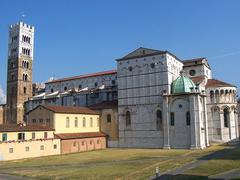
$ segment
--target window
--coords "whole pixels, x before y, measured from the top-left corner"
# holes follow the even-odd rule
[[[36,133],[34,131],[32,134],[32,139],[35,139],[36,137]]]
[[[39,123],[43,123],[43,119],[39,119]]]
[[[82,142],[82,146],[86,145],[85,144],[83,140]]]
[[[36,119],[32,119],[32,123],[36,123]]]
[[[229,126],[229,122],[228,124],[229,119],[228,121],[229,117],[229,113],[227,108],[225,108],[224,111],[224,127],[228,128]]]
[[[111,123],[111,115],[109,114],[107,114],[107,123]]]
[[[46,123],[50,123],[50,119],[48,117],[46,120]]]
[[[157,110],[156,115],[156,124],[157,130],[162,130],[163,128],[162,116],[162,112],[163,111]]]
[[[30,149],[29,146],[26,146],[25,149],[26,152],[29,152]]]
[[[97,81],[96,83],[95,81],[95,87],[99,86],[98,85]]]
[[[66,119],[66,128],[70,128],[70,120],[68,116]]]
[[[79,87],[79,90],[82,89],[82,85],[79,85],[78,89]]]
[[[75,125],[76,129],[78,126],[78,119],[79,118],[75,117]]]
[[[90,141],[90,145],[92,145],[92,141]]]
[[[151,65],[150,65],[152,69],[155,68],[155,63],[151,63]]]
[[[51,93],[55,92],[54,91],[53,87],[51,90]]]
[[[2,141],[7,141],[7,135],[8,134],[4,133],[2,135]]]
[[[76,147],[77,145],[77,143],[75,142],[73,142],[73,147]]]
[[[82,126],[85,127],[86,127],[86,121],[85,117],[83,117]]]
[[[99,117],[97,117],[97,127],[99,127]]]
[[[93,127],[93,118],[91,116],[90,121],[90,127]]]
[[[115,85],[116,84],[115,80],[112,80],[112,85]]]
[[[25,140],[25,133],[18,133],[18,140]]]
[[[24,87],[23,92],[24,90],[24,94],[26,94],[26,87]]]
[[[126,114],[126,125],[127,127],[131,126],[131,115],[129,111],[127,111]]]
[[[97,140],[97,144],[100,144],[100,142],[101,141]]]
[[[195,76],[196,75],[196,71],[193,69],[189,71],[190,76]]]
[[[57,149],[57,144],[54,144],[54,149]]]
[[[44,137],[45,139],[48,138],[48,132],[44,132]]]
[[[131,72],[133,68],[131,66],[128,68],[130,72]]]
[[[13,153],[14,151],[14,149],[13,148],[9,148],[9,153]]]
[[[175,119],[174,112],[171,112],[170,115],[170,125],[173,126],[175,125]]]
[[[64,91],[67,91],[67,87],[64,87]]]
[[[44,150],[44,145],[41,145],[40,148],[40,150]]]
[[[190,116],[190,112],[187,112],[186,115],[186,125],[189,126],[190,126],[191,120]]]

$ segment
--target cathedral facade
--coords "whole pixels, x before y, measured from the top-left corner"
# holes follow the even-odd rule
[[[206,147],[213,142],[227,142],[239,138],[237,111],[237,103],[236,98],[237,90],[236,86],[217,80],[212,77],[212,70],[206,58],[201,58],[186,60],[181,60],[170,52],[150,49],[146,48],[139,48],[123,57],[117,60],[117,70],[107,71],[85,75],[54,80],[46,83],[45,91],[31,98],[26,104],[27,112],[40,104],[50,104],[66,106],[86,106],[94,108],[101,112],[101,130],[108,135],[108,146],[112,147],[147,148],[180,148],[201,149]]]

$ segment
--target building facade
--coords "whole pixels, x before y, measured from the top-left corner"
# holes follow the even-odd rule
[[[27,119],[27,125],[36,125],[46,127],[51,127],[55,129],[54,133],[55,137],[61,140],[61,153],[69,153],[86,151],[106,148],[106,135],[100,131],[100,124],[99,113],[88,108],[84,107],[76,107],[54,106],[45,106],[41,105],[28,112]]]
[[[237,91],[236,86],[223,82],[212,77],[212,70],[206,58],[199,58],[187,60],[182,60],[168,51],[163,51],[145,48],[141,47],[123,57],[117,60],[117,70],[106,71],[98,73],[54,80],[46,83],[46,92],[33,97],[25,104],[28,111],[41,104],[53,104],[63,106],[87,106],[96,110],[100,113],[101,125],[102,131],[108,135],[109,147],[168,148],[180,148],[201,149],[206,147],[215,142],[225,142],[237,139],[239,135],[237,115],[237,103],[236,99]],[[110,106],[104,108],[104,104],[113,104]],[[118,105],[113,105],[116,100]]]
[[[7,78],[7,114],[6,123],[12,124],[16,124],[23,121],[25,112],[24,107],[24,102],[28,100],[28,98],[32,96],[32,66],[33,58],[34,36],[34,27],[21,22],[10,26],[9,29],[8,52]]]

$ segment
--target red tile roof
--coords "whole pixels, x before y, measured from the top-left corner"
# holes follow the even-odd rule
[[[55,134],[56,137],[62,139],[60,140],[75,139],[89,138],[102,137],[106,137],[106,135],[104,133],[100,132],[90,132],[86,133],[67,133],[59,134]]]
[[[67,81],[81,79],[93,77],[107,75],[116,74],[117,72],[117,70],[111,70],[107,71],[100,72],[89,74],[77,76],[66,78],[59,79],[47,82],[46,84],[49,84],[54,83]]]
[[[201,84],[205,79],[205,77],[203,76],[199,76],[195,77],[191,77],[191,80],[197,85]]]
[[[33,111],[39,107],[42,107],[51,111],[55,113],[60,113],[77,114],[84,114],[95,115],[99,115],[99,113],[87,107],[78,107],[62,106],[46,105],[42,105],[38,106],[32,110],[27,113],[29,113]]]
[[[31,131],[54,131],[54,129],[46,126],[32,125],[20,126],[16,124],[7,124],[5,125],[0,125],[0,132],[16,132]]]
[[[225,82],[214,79],[208,79],[206,86],[207,87],[235,87],[237,86],[227,83],[225,83]]]

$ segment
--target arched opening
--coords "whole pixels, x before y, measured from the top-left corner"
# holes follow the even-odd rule
[[[111,123],[111,114],[107,114],[107,123]]]
[[[156,124],[157,130],[162,130],[163,128],[162,115],[162,111],[158,110],[156,112]]]
[[[131,115],[129,111],[127,111],[126,114],[126,127],[132,126],[131,125]]]
[[[25,86],[23,90],[24,92],[25,95],[27,90]]]
[[[211,103],[214,103],[214,91],[211,90],[210,93],[210,99]]]
[[[216,103],[219,103],[219,97],[220,95],[219,90],[216,90],[215,93]]]
[[[225,108],[223,112],[224,112],[224,127],[228,128],[229,126],[229,112],[228,108]]]
[[[186,125],[189,126],[190,126],[191,123],[190,112],[188,112],[190,111],[186,112]]]

